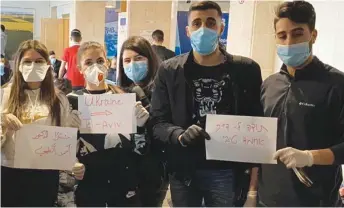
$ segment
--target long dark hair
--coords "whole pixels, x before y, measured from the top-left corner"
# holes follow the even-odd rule
[[[144,79],[139,85],[143,88],[145,89],[149,89],[152,87],[153,83],[158,67],[159,63],[157,57],[150,44],[147,40],[142,37],[138,36],[132,36],[127,39],[123,44],[121,49],[119,61],[118,78],[117,80],[119,85],[124,88],[128,88],[134,84],[133,81],[128,78],[124,72],[123,61],[123,56],[124,50],[130,50],[134,51],[140,55],[146,57],[148,60],[148,71],[147,75]]]

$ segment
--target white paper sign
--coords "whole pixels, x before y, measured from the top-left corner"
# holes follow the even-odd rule
[[[78,97],[78,109],[81,113],[81,117],[82,123],[80,130],[81,133],[124,133],[122,134],[136,133],[136,122],[135,113],[134,109],[136,101],[136,95],[133,93],[128,93],[126,94],[110,94],[84,95]]]
[[[206,131],[210,136],[212,140],[206,141],[206,158],[209,160],[217,160],[241,162],[256,163],[265,163],[276,164],[277,160],[273,160],[273,155],[276,151],[277,125],[277,118],[254,117],[244,116],[216,115],[208,114],[206,120]]]
[[[15,133],[15,144],[14,167],[19,168],[40,169],[63,170],[71,170],[76,160],[77,128],[60,127],[41,125],[35,125],[31,124],[29,125],[25,125]]]

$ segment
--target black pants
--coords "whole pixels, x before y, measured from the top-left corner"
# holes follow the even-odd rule
[[[186,180],[181,176],[170,175],[170,183],[172,202],[174,207],[201,207],[204,201],[205,207],[231,207],[233,206],[235,194],[234,189],[234,175],[232,170],[204,170],[202,171],[196,171],[195,176],[190,180]]]
[[[51,170],[42,170],[20,169],[9,168],[1,166],[1,207],[52,207],[56,200],[58,191],[59,177],[59,171]]]
[[[163,162],[153,154],[150,153],[142,157],[138,165],[139,167],[139,188],[141,205],[144,207],[161,207],[165,198],[168,188],[169,183],[167,175],[165,166]]]
[[[136,207],[140,206],[139,196],[137,190],[128,191],[124,191],[120,189],[116,189],[114,186],[110,188],[107,184],[93,183],[83,183],[81,180],[75,192],[75,202],[78,207]]]

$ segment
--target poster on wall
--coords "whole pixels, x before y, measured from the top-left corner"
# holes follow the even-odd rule
[[[1,22],[6,28],[5,34],[7,35],[7,42],[5,50],[5,57],[10,60],[12,60],[15,53],[20,43],[26,40],[33,39],[34,22],[34,18],[35,10],[33,9],[28,9],[8,7],[1,7]]]
[[[122,13],[118,13],[118,29],[117,54],[120,54],[120,51],[123,43],[128,37],[128,30],[127,13],[125,12],[120,12]],[[117,57],[117,68],[119,68],[119,63],[118,58],[120,57]],[[116,71],[117,75],[116,77],[118,77],[118,74],[119,70]]]
[[[192,49],[189,37],[187,36],[185,27],[188,25],[188,12],[186,11],[178,11],[177,16],[176,42],[176,46],[175,51],[176,55],[189,52]],[[222,18],[222,19],[224,26],[224,31],[221,36],[220,38],[220,42],[225,49],[227,45],[227,40],[229,24],[229,13],[223,13]]]
[[[117,52],[118,32],[118,14],[115,10],[115,8],[106,8],[105,17],[105,43],[107,51],[107,57],[110,58],[117,57]]]

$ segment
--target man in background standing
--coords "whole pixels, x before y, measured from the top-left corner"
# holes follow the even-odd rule
[[[164,35],[163,31],[159,30],[155,30],[152,34],[153,42],[152,47],[155,52],[162,62],[163,61],[164,61],[171,58],[175,56],[175,53],[172,51],[168,49],[162,45],[164,41]]]
[[[57,59],[56,58],[55,52],[54,51],[50,51],[49,53],[49,57],[52,68],[53,66],[54,78],[58,78],[59,72],[61,65],[61,61]]]
[[[67,81],[68,79],[71,83],[72,89],[74,91],[82,89],[84,86],[84,78],[82,74],[80,72],[77,67],[77,57],[78,49],[79,49],[82,38],[80,30],[76,29],[75,29],[71,31],[71,36],[72,46],[65,49],[63,54],[61,66],[59,72],[58,79],[62,80],[65,73],[66,68],[66,64],[68,69],[67,72]],[[64,82],[67,84],[69,83]]]
[[[5,50],[7,42],[7,34],[5,32],[5,27],[2,23],[1,25],[1,55],[4,56],[5,56]]]

